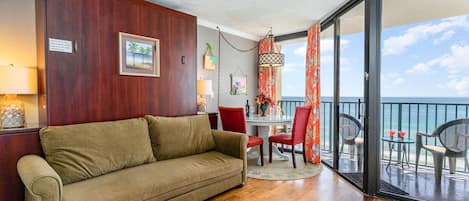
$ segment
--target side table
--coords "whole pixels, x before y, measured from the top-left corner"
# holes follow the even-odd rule
[[[389,148],[389,153],[390,157],[387,165],[386,168],[387,172],[392,163],[392,156],[393,150],[396,150],[396,144],[397,146],[397,150],[399,158],[396,165],[400,165],[402,169],[403,167],[404,169],[404,161],[409,168],[409,159],[407,155],[407,145],[415,143],[415,141],[411,139],[405,139],[398,137],[390,138],[388,137],[382,138],[383,143],[384,142],[388,142]]]

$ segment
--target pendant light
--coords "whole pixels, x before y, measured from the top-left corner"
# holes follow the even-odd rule
[[[283,54],[278,51],[276,51],[276,49],[274,41],[274,36],[272,33],[272,27],[265,39],[269,40],[270,46],[270,50],[268,53],[264,53],[260,54],[259,55],[258,65],[261,67],[282,67],[284,64],[284,54]]]

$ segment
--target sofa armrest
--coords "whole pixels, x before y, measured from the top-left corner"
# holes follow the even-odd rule
[[[226,131],[212,130],[212,134],[214,138],[216,146],[216,150],[219,152],[238,158],[243,160],[243,184],[245,184],[247,180],[247,146],[248,138],[246,134],[239,133]]]
[[[22,181],[25,186],[26,190],[26,200],[55,201],[61,201],[63,192],[63,185],[61,180],[59,176],[51,166],[42,158],[38,156],[34,155],[28,155],[23,157],[18,161],[17,166],[17,170]]]

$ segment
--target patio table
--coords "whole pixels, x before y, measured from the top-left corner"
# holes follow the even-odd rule
[[[389,155],[390,155],[388,163],[386,167],[387,172],[391,164],[392,166],[392,154],[394,149],[395,151],[395,146],[397,143],[398,149],[397,147],[398,156],[403,156],[397,161],[396,165],[400,165],[402,169],[403,167],[404,169],[404,161],[409,168],[409,159],[407,155],[407,145],[415,143],[415,141],[411,139],[408,139],[397,137],[392,138],[386,137],[381,139],[383,140],[381,141],[388,142],[389,148]]]

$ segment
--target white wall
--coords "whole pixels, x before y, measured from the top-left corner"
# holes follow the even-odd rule
[[[198,80],[199,78],[212,80],[213,83],[214,97],[207,99],[207,112],[217,112],[218,102],[217,104],[218,86],[218,69],[213,71],[203,69],[203,56],[206,50],[206,43],[210,43],[213,47],[213,52],[220,60],[220,86],[220,100],[219,105],[234,107],[243,107],[248,99],[251,106],[251,111],[254,110],[254,100],[257,93],[258,84],[257,75],[257,47],[254,51],[246,52],[248,53],[239,52],[230,47],[222,38],[220,52],[221,56],[218,56],[218,31],[201,26],[198,26],[197,31],[197,40],[198,46],[197,50],[198,66]],[[240,72],[247,75],[248,95],[230,95],[230,74],[235,73],[240,74]],[[246,49],[253,47],[257,45],[257,41],[253,41],[229,34],[224,34],[229,41],[239,48]]]
[[[0,0],[0,66],[6,66],[13,63],[16,66],[37,67],[36,52],[36,33],[35,10],[35,0]],[[26,122],[29,124],[38,124],[38,104],[36,95],[31,95],[29,96],[18,96],[18,99],[25,103],[26,115]],[[0,97],[1,100],[4,97]]]

